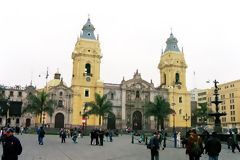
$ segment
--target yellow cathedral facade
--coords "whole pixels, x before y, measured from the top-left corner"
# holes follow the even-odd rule
[[[99,93],[100,95],[107,94],[111,94],[109,100],[113,97],[113,92],[122,100],[115,106],[119,106],[123,109],[127,104],[125,92],[123,91],[117,95],[116,91],[120,89],[113,89],[105,91],[104,92],[104,88],[109,88],[108,83],[104,84],[100,79],[100,65],[102,56],[101,53],[100,43],[98,37],[96,39],[94,32],[95,29],[90,20],[90,17],[82,28],[82,32],[75,45],[75,47],[72,53],[73,67],[71,88],[73,92],[72,101],[72,125],[79,125],[83,124],[83,118],[82,114],[85,112],[84,107],[86,102],[94,101],[95,93]],[[158,67],[160,70],[160,90],[167,90],[168,95],[164,97],[169,101],[171,107],[175,112],[175,114],[170,115],[168,119],[168,123],[169,127],[180,127],[191,126],[190,116],[191,114],[190,98],[190,94],[187,90],[186,83],[186,73],[187,65],[184,58],[184,53],[180,51],[177,44],[178,42],[171,32],[169,39],[168,37],[167,41],[167,45],[165,50],[162,54]],[[92,126],[98,125],[98,117],[93,115],[87,118],[87,125]],[[126,127],[126,124],[121,124],[126,120],[128,115],[124,112],[128,111],[123,111],[115,114],[119,114],[122,119],[122,123],[118,125],[121,127]],[[158,90],[152,89],[153,94],[149,95],[151,101],[155,95],[159,95]],[[144,117],[143,113],[143,111],[141,116]],[[114,101],[112,101],[115,107]],[[143,119],[142,117],[142,121],[146,121]]]

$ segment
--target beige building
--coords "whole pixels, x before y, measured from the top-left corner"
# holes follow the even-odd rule
[[[30,94],[34,94],[36,93],[36,89],[31,83],[31,85],[24,87],[17,85],[13,87],[5,86],[0,86],[0,91],[1,96],[5,99],[8,99],[8,110],[5,110],[4,104],[0,103],[0,113],[1,111],[0,118],[0,126],[4,126],[7,124],[11,126],[17,126],[15,125],[22,126],[26,126],[28,127],[33,125],[36,124],[34,115],[27,113],[23,115],[21,115],[22,110],[25,105],[26,107],[27,101],[27,96]]]
[[[219,112],[223,112],[227,114],[226,116],[221,116],[221,121],[222,127],[227,128],[240,128],[240,108],[239,110],[240,104],[240,80],[235,80],[237,81],[233,81],[218,85],[219,89],[218,91],[219,95],[219,99],[223,102],[219,105]],[[199,108],[199,104],[207,102],[209,109],[213,111],[214,112],[216,112],[216,108],[215,104],[211,103],[214,99],[214,94],[213,96],[214,91],[214,87],[210,88],[212,89],[195,89],[191,91],[191,99],[196,101]],[[214,124],[214,120],[213,118],[209,118],[207,122],[208,122],[208,124],[213,126]]]
[[[219,89],[219,98],[222,102],[219,106],[219,112],[224,112],[228,115],[221,117],[222,126],[224,127],[231,128],[240,128],[240,80],[235,80],[237,81],[233,81],[218,85]],[[208,90],[207,100],[210,108],[215,112],[216,111],[215,106],[215,104],[212,104],[211,101],[214,100],[213,91],[214,93],[214,88],[212,88]]]

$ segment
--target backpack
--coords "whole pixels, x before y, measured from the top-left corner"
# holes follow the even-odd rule
[[[191,149],[191,153],[194,155],[198,156],[202,154],[202,150],[198,140],[194,142],[193,143]]]
[[[152,137],[147,145],[147,149],[154,149],[155,147],[155,146],[153,142],[154,137],[153,139]]]

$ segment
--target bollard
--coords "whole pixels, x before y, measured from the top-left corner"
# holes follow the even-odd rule
[[[132,145],[134,142],[134,135],[132,133]]]
[[[177,140],[178,139],[174,138],[174,148],[177,148]]]
[[[149,144],[148,143],[148,137],[146,135],[145,141],[145,145]]]

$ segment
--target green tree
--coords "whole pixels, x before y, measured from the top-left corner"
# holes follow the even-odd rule
[[[145,104],[145,108],[146,108],[145,114],[147,117],[152,116],[154,116],[156,118],[157,122],[157,128],[159,131],[159,127],[161,121],[161,129],[164,129],[164,120],[168,115],[173,113],[175,111],[171,109],[170,106],[169,101],[168,103],[165,99],[158,95],[154,97],[154,102],[149,102]]]
[[[112,107],[113,105],[111,101],[107,100],[107,96],[106,94],[102,96],[97,93],[95,93],[95,101],[93,102],[89,102],[85,104],[85,109],[87,110],[83,115],[83,116],[94,115],[99,116],[99,127],[102,124],[101,121],[104,116],[104,115],[109,114],[113,114],[112,111]]]
[[[31,113],[35,115],[40,117],[40,123],[42,123],[42,116],[45,111],[49,116],[53,116],[52,115],[54,111],[54,105],[57,103],[53,100],[51,98],[50,100],[48,95],[44,90],[42,91],[37,93],[37,95],[29,95],[27,98],[28,102],[27,106],[23,109],[23,113]]]
[[[209,115],[208,115],[211,111],[208,107],[207,102],[203,103],[200,103],[198,104],[200,108],[197,108],[197,110],[196,115],[198,119],[199,117],[200,123],[201,124],[206,124],[206,122],[209,117]]]

